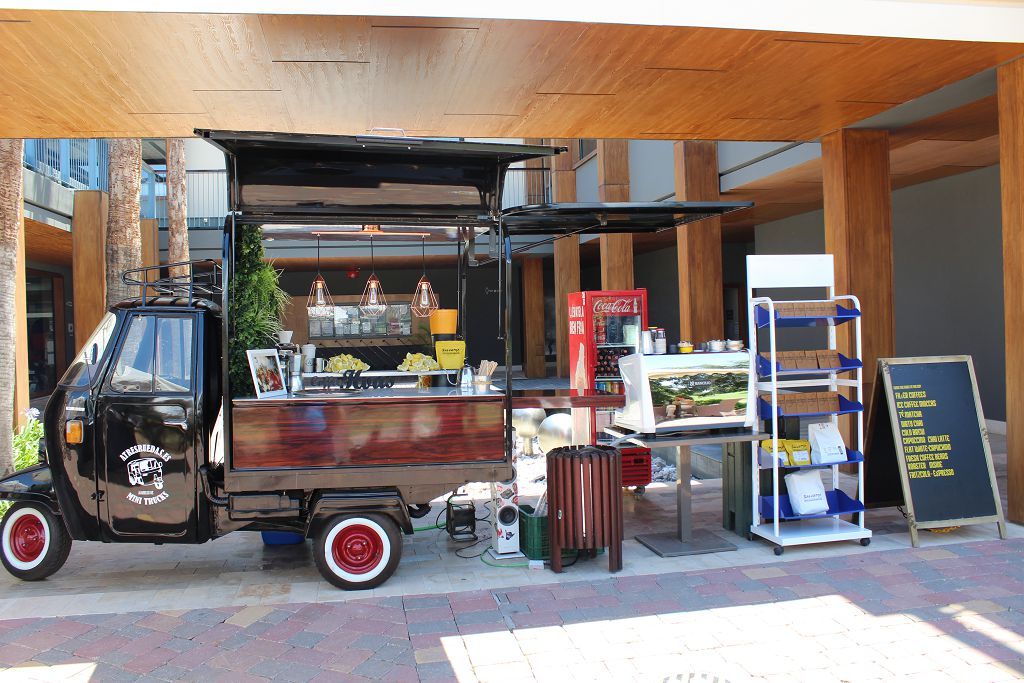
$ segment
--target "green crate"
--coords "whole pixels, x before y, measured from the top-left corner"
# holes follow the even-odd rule
[[[535,509],[529,505],[520,505],[520,549],[530,560],[550,560],[550,548],[547,516],[534,516]],[[578,552],[574,549],[563,549],[562,555],[564,560],[572,560]]]

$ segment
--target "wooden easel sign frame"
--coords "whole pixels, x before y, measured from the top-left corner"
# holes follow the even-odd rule
[[[1006,525],[1000,497],[972,359],[968,355],[878,359],[878,367],[882,380],[898,465],[912,545],[919,547],[918,530],[924,529],[996,523],[1000,539],[1006,539]],[[943,518],[935,512],[936,501],[930,500],[915,505],[913,481],[941,481],[944,488],[950,482],[972,480],[974,492],[981,491],[986,474],[968,470],[959,475],[953,467],[966,467],[972,463],[969,454],[965,457],[955,450],[976,448],[973,429],[976,420],[993,505],[975,495],[976,507],[984,510],[986,514]],[[903,366],[933,366],[937,364],[965,364],[970,380],[971,401],[965,402],[974,408],[974,416],[959,424],[953,424],[949,414],[953,407],[936,398],[923,383],[905,383],[910,373],[900,371]],[[951,366],[946,374],[949,381],[962,381]],[[944,424],[939,417],[944,411],[947,417]],[[936,427],[948,433],[931,433]],[[900,376],[894,385],[894,373]],[[925,491],[919,489],[918,495],[923,497]]]

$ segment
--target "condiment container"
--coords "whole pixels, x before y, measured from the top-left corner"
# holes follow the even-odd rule
[[[692,342],[683,340],[685,341],[680,341],[678,348],[679,353],[692,353],[694,350],[694,346]]]

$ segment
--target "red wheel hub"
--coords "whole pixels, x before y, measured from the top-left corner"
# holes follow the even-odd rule
[[[45,528],[43,523],[37,516],[29,514],[18,518],[13,524],[10,536],[10,543],[12,552],[17,560],[21,562],[31,562],[37,559],[43,551],[46,541]]]
[[[352,574],[361,574],[369,572],[377,566],[383,557],[384,547],[383,541],[378,533],[370,527],[362,524],[353,524],[341,530],[333,539],[331,551],[335,563],[346,572]]]

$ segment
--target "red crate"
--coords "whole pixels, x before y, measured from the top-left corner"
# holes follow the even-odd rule
[[[651,483],[652,472],[651,465],[651,449],[642,447],[620,448],[622,467],[622,483],[623,487],[632,486],[645,486]]]

